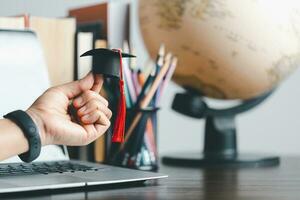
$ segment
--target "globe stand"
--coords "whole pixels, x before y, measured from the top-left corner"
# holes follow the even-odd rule
[[[163,157],[162,161],[165,164],[181,166],[215,167],[246,167],[269,166],[274,166],[279,164],[279,157],[275,156],[243,154],[240,154],[237,149],[237,141],[235,119],[237,114],[248,110],[264,101],[271,93],[271,92],[254,99],[248,100],[235,107],[221,110],[210,109],[203,100],[202,96],[194,92],[188,92],[183,94],[176,94],[173,103],[172,108],[178,112],[195,118],[205,118],[205,130],[204,149],[203,153],[179,153]]]

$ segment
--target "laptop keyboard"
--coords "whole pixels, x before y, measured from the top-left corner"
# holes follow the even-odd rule
[[[0,177],[4,176],[19,175],[24,175],[41,174],[45,174],[45,175],[53,173],[64,173],[68,172],[73,173],[77,171],[87,172],[88,171],[98,171],[100,168],[93,167],[67,161],[60,161],[58,162],[49,162],[27,163],[23,163],[5,164],[1,164],[0,167]]]

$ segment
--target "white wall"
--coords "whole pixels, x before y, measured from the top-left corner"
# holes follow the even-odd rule
[[[266,152],[282,154],[300,154],[300,144],[299,146],[300,137],[300,69],[286,81],[282,85],[269,100],[262,105],[252,111],[246,113],[238,118],[239,140],[239,146],[241,151],[246,152]],[[159,147],[162,154],[173,151],[186,150],[191,150],[200,151],[203,146],[203,120],[197,120],[185,117],[174,112],[170,108],[173,96],[177,92],[181,90],[177,85],[171,84],[163,99],[163,108],[160,112],[159,131]],[[27,12],[34,15],[53,17],[58,17],[65,16],[69,8],[92,4],[100,2],[99,0],[53,0],[49,1],[43,0],[2,0],[0,5],[0,16],[15,15]],[[133,36],[137,50],[140,62],[147,60],[147,55],[139,33],[136,12],[131,15],[135,17],[133,25]],[[135,12],[137,8],[135,5]]]

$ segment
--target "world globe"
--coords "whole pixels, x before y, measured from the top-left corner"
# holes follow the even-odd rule
[[[139,18],[141,31],[145,45],[154,60],[161,43],[165,44],[166,48],[178,56],[179,64],[173,78],[175,82],[182,86],[195,89],[206,96],[221,99],[239,99],[244,100],[258,96],[274,88],[285,78],[296,69],[300,61],[300,2],[296,0],[245,0],[241,1],[235,0],[139,0]]]

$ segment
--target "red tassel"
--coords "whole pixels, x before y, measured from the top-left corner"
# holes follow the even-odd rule
[[[120,55],[120,78],[119,82],[120,96],[118,106],[118,111],[115,122],[113,130],[112,142],[116,142],[121,143],[124,141],[125,128],[126,114],[126,102],[124,90],[123,71],[122,58],[122,54],[121,50],[118,50],[118,51]]]

